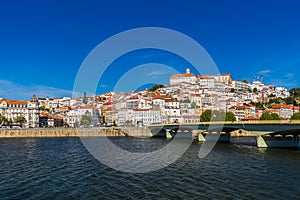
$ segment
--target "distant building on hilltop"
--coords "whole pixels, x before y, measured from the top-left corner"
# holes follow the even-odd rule
[[[186,73],[182,74],[173,74],[170,79],[170,85],[176,85],[182,83],[189,83],[193,84],[200,83],[200,86],[211,88],[215,86],[215,83],[220,83],[227,84],[227,85],[232,83],[232,77],[231,75],[226,73],[219,75],[209,75],[197,76],[197,78],[194,74],[190,73],[190,69],[188,67],[186,70]]]
[[[197,81],[197,77],[193,74],[190,73],[190,69],[188,67],[185,74],[173,74],[170,79],[170,85],[176,85],[183,82],[186,82],[195,84]]]

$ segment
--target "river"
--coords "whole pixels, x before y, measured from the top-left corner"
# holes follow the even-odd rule
[[[300,199],[300,150],[274,149],[258,149],[249,142],[250,146],[241,144],[246,142],[241,139],[235,139],[235,144],[217,144],[207,157],[200,159],[198,155],[201,143],[193,143],[186,153],[178,160],[167,167],[157,171],[141,174],[134,174],[117,171],[102,164],[90,155],[81,142],[79,138],[55,138],[50,139],[0,139],[0,199],[136,199]],[[151,139],[123,138],[110,139],[116,144],[125,149],[132,151],[139,149],[145,152],[160,148],[170,141],[156,138]]]

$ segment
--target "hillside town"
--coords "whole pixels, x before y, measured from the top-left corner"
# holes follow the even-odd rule
[[[233,113],[236,121],[250,121],[261,120],[263,113],[276,114],[281,119],[291,119],[294,114],[299,112],[299,101],[292,96],[286,88],[269,85],[264,85],[259,79],[252,82],[233,80],[231,75],[226,73],[218,75],[207,75],[197,76],[190,71],[190,69],[186,69],[186,72],[182,74],[173,74],[170,78],[169,85],[156,85],[151,89],[127,93],[117,92],[109,92],[104,94],[88,96],[84,92],[83,97],[77,98],[65,97],[61,98],[41,97],[32,96],[28,101],[12,100],[0,98],[0,105],[1,127],[7,127],[11,124],[15,124],[25,128],[50,127],[75,127],[120,126],[146,126],[150,124],[171,123],[197,123],[201,121],[200,117],[206,110],[217,111],[227,113]]]

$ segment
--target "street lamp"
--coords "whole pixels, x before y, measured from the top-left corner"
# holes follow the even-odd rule
[[[294,114],[294,100],[295,102],[294,97],[294,92],[292,92],[292,99],[293,97],[292,104],[293,107],[292,108],[292,117]]]

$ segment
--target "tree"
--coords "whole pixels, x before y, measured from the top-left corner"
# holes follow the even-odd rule
[[[201,114],[200,119],[200,121],[203,122],[209,122],[211,120],[212,112],[211,110],[206,110]]]
[[[234,93],[235,91],[234,87],[233,89],[232,87],[230,90],[231,93]]]
[[[236,116],[235,118],[234,113],[230,112],[224,113],[226,112],[220,111],[215,111],[207,110],[203,112],[200,117],[201,122],[218,121],[236,121]]]
[[[24,116],[19,116],[15,118],[14,122],[16,123],[20,123],[21,124],[26,123],[26,120]]]
[[[153,92],[157,90],[159,88],[161,88],[165,86],[161,84],[160,85],[156,84],[151,87],[153,88],[150,88],[150,91],[154,91]]]
[[[262,103],[260,102],[255,102],[251,101],[250,103],[256,107],[262,109],[264,109],[264,107]]]
[[[257,92],[259,90],[257,88],[253,88],[253,93]]]
[[[224,121],[226,117],[225,114],[226,116],[225,112],[213,111],[212,116],[211,122],[212,121]]]
[[[290,104],[294,104],[294,97],[290,96],[284,99],[285,103],[289,105]]]
[[[225,121],[236,121],[236,116],[235,118],[234,113],[230,112],[227,112],[226,114]]]
[[[276,113],[269,113],[265,112],[265,114],[264,112],[260,118],[260,120],[280,120],[280,118],[278,114]]]
[[[291,118],[293,120],[300,120],[300,112],[297,112],[296,114],[295,112]]]
[[[196,108],[197,104],[194,102],[191,103],[191,108],[194,109]]]
[[[89,125],[90,125],[91,121],[91,120],[90,116],[86,115],[83,115],[81,119],[81,124],[86,126]]]
[[[9,121],[6,123],[11,124],[13,123],[13,120],[11,118],[7,120]]]
[[[291,95],[295,95],[293,96],[298,97],[300,96],[300,88],[291,88],[293,89],[289,89],[291,90],[289,91]]]
[[[8,119],[4,116],[0,115],[0,124],[7,124],[8,123]]]
[[[245,79],[241,81],[244,83],[248,83],[249,82]]]
[[[279,104],[283,102],[284,100],[280,97],[278,98],[273,98],[268,101],[268,104]]]

